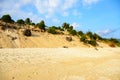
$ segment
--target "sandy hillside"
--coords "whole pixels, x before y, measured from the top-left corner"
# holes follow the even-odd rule
[[[97,50],[96,50],[93,48],[50,48],[28,48],[24,49],[0,49],[0,80],[120,80],[120,48],[100,48]]]
[[[53,48],[66,46],[67,47],[90,47],[90,45],[84,45],[77,36],[70,36],[72,37],[72,41],[70,42],[66,40],[66,36],[67,38],[68,34],[63,34],[55,35],[45,32],[38,32],[32,31],[32,36],[30,37],[23,36],[23,31],[22,29],[18,31],[19,30],[9,29],[5,31],[1,30],[0,31],[0,48]],[[100,42],[99,43],[99,47],[108,47],[108,45],[104,43]],[[13,40],[12,39],[12,38],[17,38]]]

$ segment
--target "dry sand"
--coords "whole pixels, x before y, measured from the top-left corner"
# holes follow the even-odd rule
[[[120,48],[100,48],[97,50],[96,50],[93,48],[27,48],[25,49],[0,49],[0,80],[120,80]]]
[[[28,37],[23,36],[23,33],[20,31],[16,32],[18,31],[15,30],[11,32],[7,31],[8,30],[4,31],[0,30],[0,48],[53,48],[66,46],[67,47],[90,47],[90,45],[84,45],[81,41],[80,43],[80,39],[76,36],[70,36],[72,37],[72,41],[70,42],[66,40],[66,36],[68,36],[67,34],[61,35],[59,35],[61,34],[57,35],[50,34],[46,32],[36,32],[32,31],[32,36]],[[101,47],[110,47],[106,44],[101,42],[98,42],[100,48]],[[11,37],[15,37],[18,39],[12,40],[12,39]]]

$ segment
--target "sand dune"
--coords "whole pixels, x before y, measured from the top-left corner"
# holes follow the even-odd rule
[[[64,34],[64,35],[61,34],[55,35],[45,32],[36,32],[32,31],[32,36],[28,37],[24,36],[23,33],[23,32],[15,30],[11,31],[11,28],[9,31],[9,29],[5,31],[0,30],[0,48],[53,48],[66,46],[69,47],[93,47],[87,44],[88,45],[84,45],[77,36],[70,36],[72,37],[72,41],[70,42],[66,40],[66,36],[68,36],[68,34]],[[98,42],[99,46],[97,47],[109,47],[108,44],[102,43],[103,42]],[[14,40],[11,39],[14,37],[16,37],[16,39]]]
[[[50,48],[28,48],[24,49],[0,49],[0,80],[120,80],[120,48],[100,48],[97,50],[96,50],[93,48]]]

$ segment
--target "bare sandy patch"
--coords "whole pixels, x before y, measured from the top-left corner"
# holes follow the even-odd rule
[[[100,48],[97,50],[96,50],[93,48],[27,48],[25,49],[0,49],[0,80],[120,80],[120,48]]]

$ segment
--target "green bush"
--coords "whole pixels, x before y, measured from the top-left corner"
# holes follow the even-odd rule
[[[82,35],[80,39],[81,42],[87,43],[87,37],[84,35]]]
[[[54,27],[50,27],[49,29],[48,27],[48,33],[55,34],[57,34],[57,32],[55,28]]]
[[[25,23],[23,19],[19,19],[19,21],[18,19],[16,23],[20,24],[24,24]]]
[[[3,21],[7,23],[13,23],[15,21],[13,20],[12,20],[10,15],[8,14],[4,15],[3,15],[1,19]]]
[[[77,34],[76,30],[70,30],[69,33],[74,36],[74,35],[78,35]]]
[[[81,31],[78,31],[77,34],[81,36],[85,34]]]
[[[115,43],[119,43],[119,41],[117,39],[113,38],[112,38],[109,40]]]
[[[94,40],[89,40],[88,43],[89,44],[93,46],[97,46],[97,42]]]
[[[89,31],[85,34],[91,39],[93,39],[93,33]]]

